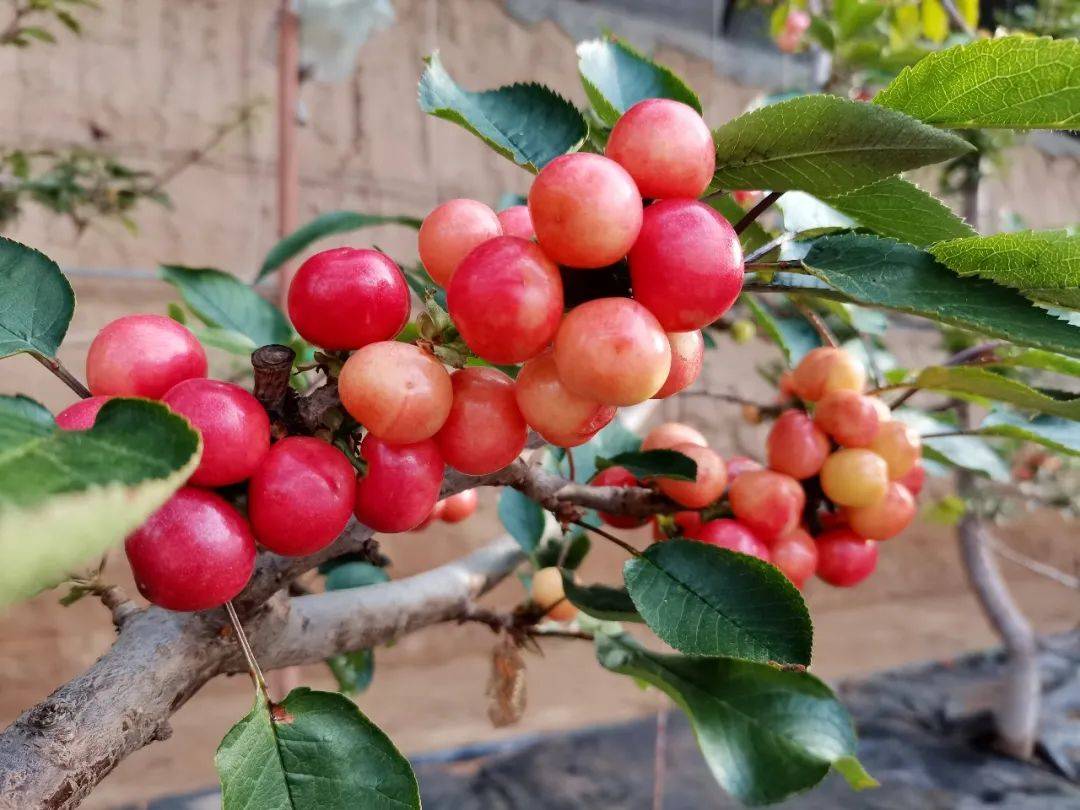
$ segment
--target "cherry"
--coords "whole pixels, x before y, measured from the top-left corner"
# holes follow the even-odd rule
[[[742,251],[738,237],[730,224],[711,207],[696,200],[672,199],[654,203],[645,209],[641,231],[628,256],[634,298],[653,313],[666,331],[686,331],[701,328],[713,322],[731,308],[742,288],[744,272]]]
[[[695,538],[703,524],[700,512],[691,510],[675,512],[671,517],[675,525],[675,535],[687,538]],[[653,539],[657,541],[668,539],[668,535],[663,530],[658,519],[654,515],[653,524]]]
[[[673,395],[690,386],[698,377],[702,369],[704,357],[704,341],[700,329],[686,332],[671,332],[667,334],[671,350],[671,365],[667,379],[653,398],[662,399]]]
[[[800,483],[790,476],[770,470],[755,470],[742,473],[732,481],[729,490],[729,500],[734,515],[761,539],[767,542],[777,537],[791,532],[798,526],[805,506],[805,493]]]
[[[272,446],[248,483],[248,516],[255,535],[262,545],[278,554],[299,556],[313,553],[332,543],[345,527],[352,513],[355,498],[356,474],[351,463],[340,450],[316,438],[296,436],[282,439]]]
[[[433,280],[441,286],[446,287],[460,263],[471,250],[490,239],[502,235],[503,229],[499,219],[491,208],[480,202],[469,199],[453,199],[438,206],[430,212],[421,225],[418,237],[418,248],[421,262]]]
[[[532,219],[527,205],[515,205],[500,211],[497,216],[504,235],[514,236],[529,240],[535,239],[535,230],[532,223]]]
[[[798,479],[810,478],[820,471],[830,451],[830,444],[827,436],[803,410],[786,410],[775,422],[766,440],[768,467]]]
[[[462,261],[448,287],[447,298],[449,313],[465,342],[474,353],[492,363],[519,363],[536,356],[550,344],[560,323],[564,306],[562,281],[557,267],[535,243],[514,236],[504,236],[489,240],[475,249]]]
[[[357,483],[354,513],[358,520],[378,532],[394,533],[412,530],[419,526],[436,507],[444,473],[444,464],[434,440],[428,439],[406,444],[390,444],[370,433],[364,437],[360,448],[361,456],[367,464],[367,472]]]
[[[819,347],[806,354],[793,371],[792,386],[799,397],[808,402],[816,402],[832,390],[850,390],[861,392],[865,386],[866,378],[865,370],[857,359],[842,349],[831,347]]]
[[[637,238],[642,224],[642,199],[630,174],[616,162],[598,154],[579,152],[556,157],[542,169],[533,182],[528,199],[528,207],[540,246],[556,263],[578,268],[597,268],[612,264],[626,255]]]
[[[657,485],[661,492],[681,505],[693,509],[700,509],[716,501],[723,493],[727,485],[727,475],[726,466],[721,456],[709,448],[688,442],[674,445],[671,449],[689,457],[697,463],[696,477],[694,481],[685,481],[661,477],[657,478]]]
[[[196,611],[217,607],[238,595],[248,582],[254,567],[256,548],[250,529],[238,511],[218,495],[195,487],[183,487],[126,540],[125,549],[139,592],[153,604],[173,611]]]
[[[300,266],[289,287],[287,299],[288,314],[298,333],[309,342],[330,351],[356,349],[374,342],[392,339],[401,331],[408,319],[411,307],[409,289],[401,270],[388,256],[376,250],[341,247],[314,254]]]
[[[503,468],[515,460],[525,447],[528,429],[516,402],[514,381],[498,369],[487,367],[469,367],[455,371],[451,376],[453,399],[449,415],[435,438],[444,461],[452,467],[468,475],[483,475]]]
[[[881,421],[879,407],[880,400],[848,389],[839,389],[826,393],[819,401],[815,409],[814,420],[816,425],[845,447],[865,447],[871,444],[878,432]]]
[[[87,384],[92,394],[143,397],[158,399],[176,384],[186,379],[206,377],[207,359],[203,347],[187,328],[169,318],[155,315],[130,315],[113,320],[99,332],[90,345],[86,362]]]
[[[642,484],[629,470],[620,466],[610,466],[599,472],[592,478],[590,485],[597,487],[609,486],[614,487],[638,487]],[[603,522],[612,527],[626,529],[634,528],[644,525],[647,519],[632,516],[618,515],[600,512],[599,516]]]
[[[714,545],[759,558],[765,561],[771,561],[771,554],[769,549],[754,533],[750,528],[737,520],[722,518],[704,523],[695,535],[695,539],[708,544]]]
[[[605,149],[605,155],[623,166],[633,178],[641,195],[646,198],[697,198],[705,191],[712,179],[715,168],[715,147],[710,130],[700,114],[690,106],[672,99],[654,98],[637,102],[621,116],[611,131]]]
[[[430,438],[442,427],[452,408],[453,388],[449,374],[434,356],[414,345],[395,341],[385,341],[368,345],[352,354],[343,366],[338,379],[339,394],[344,408],[372,434],[388,442],[405,444]]]
[[[793,372],[789,370],[781,373],[778,379],[778,388],[780,401],[790,400],[796,397],[797,395],[794,385],[794,376]]]
[[[820,472],[820,482],[825,495],[838,506],[863,507],[878,502],[885,496],[889,481],[887,464],[883,458],[870,450],[859,448],[838,450],[827,458]]]
[[[764,469],[763,465],[754,459],[744,456],[731,456],[726,463],[728,478],[729,482],[733,480],[738,476],[746,472]]]
[[[515,387],[516,402],[527,423],[549,443],[561,447],[574,447],[586,442],[615,417],[616,407],[604,405],[571,392],[559,380],[552,350],[547,350],[524,364],[516,378]]]
[[[434,521],[441,518],[445,510],[445,499],[436,502],[436,504],[428,515],[414,530],[419,531],[425,528]]]
[[[478,489],[469,489],[448,497],[440,502],[442,506],[441,511],[437,503],[436,508],[439,518],[446,523],[458,523],[464,521],[476,511],[478,504]]]
[[[195,486],[218,487],[241,482],[253,474],[268,452],[270,441],[270,423],[266,412],[256,398],[239,386],[221,381],[205,379],[189,379],[178,383],[162,397],[162,401],[177,413],[187,418],[202,436],[203,446],[201,461],[189,480]]]
[[[857,584],[870,575],[876,567],[878,554],[877,543],[873,540],[863,539],[848,528],[840,528],[825,532],[816,538],[818,560],[816,572],[819,578],[832,585],[839,587],[849,587]]]
[[[548,567],[537,570],[533,575],[530,592],[532,601],[541,609],[545,611],[546,617],[554,621],[563,622],[571,621],[577,614],[579,610],[565,596],[561,571],[556,567]]]
[[[907,488],[913,496],[917,497],[923,489],[926,477],[926,471],[924,466],[920,463],[916,463],[909,471],[895,480]]]
[[[890,482],[885,496],[875,503],[868,506],[846,509],[846,515],[851,529],[862,537],[881,541],[889,539],[901,533],[913,521],[916,511],[915,497],[901,482]]]
[[[704,447],[708,444],[703,434],[687,424],[675,422],[661,423],[649,432],[643,441],[641,447],[642,451],[661,449],[669,449],[677,444],[688,443],[696,444]]]
[[[771,546],[772,562],[795,586],[801,589],[808,578],[816,572],[818,557],[818,550],[814,541],[808,533],[801,529],[797,529],[774,540]]]
[[[571,310],[564,318],[555,339],[554,356],[560,380],[569,389],[579,395],[610,405],[632,405],[647,400],[659,391],[667,378],[671,363],[671,347],[666,335],[650,312],[634,300],[622,298],[602,298],[587,302]]]
[[[65,430],[81,431],[93,427],[98,413],[104,404],[112,398],[108,396],[93,396],[79,401],[71,405],[56,415],[55,421],[58,428]]]
[[[887,464],[889,477],[893,479],[898,479],[907,474],[921,459],[921,438],[913,428],[902,422],[893,421],[883,424],[869,448],[883,458]]]

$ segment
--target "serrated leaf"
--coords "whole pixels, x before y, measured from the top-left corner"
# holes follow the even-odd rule
[[[0,358],[22,352],[36,352],[48,357],[55,357],[69,326],[74,310],[75,298],[70,284],[55,262],[40,252],[13,240],[0,237],[0,339]]]
[[[1002,366],[1016,366],[1037,369],[1075,376],[1080,376],[1080,361],[1060,354],[1034,349],[1026,349],[1018,347],[1001,347],[995,351],[994,358],[987,365]]]
[[[302,687],[293,690],[280,705],[271,708],[259,692],[253,710],[228,732],[219,747],[214,760],[221,780],[223,810],[254,808],[261,810],[306,810],[310,808],[362,807],[374,810],[397,810],[421,807],[418,786],[410,765],[385,734],[358,710],[353,702],[337,693],[315,691]]]
[[[535,551],[544,533],[545,523],[544,511],[538,504],[519,491],[509,487],[504,487],[498,502],[498,516],[503,525],[526,553],[531,554]]]
[[[975,230],[943,203],[913,183],[898,176],[882,180],[844,194],[826,198],[826,202],[837,210],[853,219],[860,225],[881,235],[922,247],[944,240],[976,235]]]
[[[1071,129],[1080,126],[1080,41],[1073,39],[1055,40],[1022,36],[1012,36],[993,39],[985,39],[935,52],[902,71],[875,99],[875,104],[904,112],[929,124],[950,128],[968,128]]]
[[[995,410],[988,415],[978,427],[978,432],[983,435],[1003,436],[1038,443],[1056,451],[1072,455],[1080,455],[1080,422],[1055,416],[1040,416],[1030,419],[1021,415],[1000,410]]]
[[[996,481],[1009,481],[1011,477],[1010,469],[1003,459],[981,438],[974,436],[945,436],[934,438],[923,438],[923,457],[929,460],[973,471]],[[922,412],[910,409],[903,409],[893,412],[894,418],[911,426],[922,436],[949,432],[957,430],[956,426],[936,419]]]
[[[611,458],[597,457],[596,464],[598,471],[613,466],[619,466],[625,468],[638,479],[662,477],[675,480],[694,481],[697,474],[697,465],[694,460],[682,453],[668,449],[660,449],[645,451],[630,451],[617,454]]]
[[[775,803],[811,788],[823,779],[832,765],[857,789],[870,786],[872,781],[861,767],[853,766],[856,742],[850,717],[828,687],[809,673],[782,670],[762,664],[726,659],[692,659],[676,655],[662,655],[644,649],[627,635],[599,635],[595,642],[598,660],[606,669],[644,681],[662,690],[686,713],[695,733],[696,740],[715,779],[727,792],[748,805]]]
[[[812,274],[860,304],[902,311],[1027,346],[1080,356],[1080,330],[1037,308],[1017,292],[982,279],[960,278],[936,261],[929,253],[914,246],[874,236],[852,233],[825,237],[814,242],[803,263]]]
[[[695,656],[726,656],[753,661],[810,664],[813,631],[807,609],[798,590],[778,569],[754,557],[696,541],[672,540],[651,545],[646,551],[624,563],[624,577],[630,597],[645,622],[662,639],[680,652]]]
[[[579,74],[588,97],[599,118],[609,126],[613,126],[620,116],[639,101],[652,98],[668,98],[687,104],[701,114],[702,108],[697,95],[680,77],[668,68],[655,62],[619,40],[606,37],[578,43],[577,49]]]
[[[1080,396],[1053,395],[1032,387],[1018,380],[995,373],[985,368],[966,366],[935,366],[922,369],[913,382],[914,387],[983,398],[1008,403],[1018,408],[1080,421]]]
[[[929,250],[940,262],[961,276],[978,276],[1018,290],[1031,299],[1049,305],[1080,309],[1080,235],[1070,230],[1028,231],[955,239],[934,245]]]
[[[62,431],[57,428],[49,411],[26,397],[0,397],[0,512],[0,608],[60,582],[134,530],[179,488],[197,465],[200,455],[200,439],[189,423],[159,403],[143,400],[117,399],[106,403],[88,431]]]
[[[789,368],[793,368],[810,351],[822,345],[821,338],[809,323],[803,318],[791,318],[778,315],[770,305],[750,295],[745,295],[741,298],[751,311],[757,324],[779,347]]]
[[[227,273],[211,268],[194,268],[176,265],[161,265],[160,276],[179,290],[186,304],[196,315],[210,326],[232,331],[248,338],[258,347],[271,344],[288,344],[294,335],[283,313],[249,286]]]
[[[730,121],[713,133],[717,148],[716,182],[724,189],[769,189],[773,191],[802,190],[822,197],[858,188],[906,170],[951,159],[972,151],[970,143],[952,134],[930,127],[904,114],[873,105],[826,95],[809,95],[754,110]]]
[[[580,610],[599,620],[616,622],[627,621],[639,623],[643,621],[626,590],[601,584],[579,585],[575,582],[573,572],[566,569],[562,569],[564,592],[567,599]]]
[[[571,103],[549,88],[535,83],[507,85],[493,90],[474,92],[467,91],[457,85],[444,68],[436,52],[426,59],[426,68],[419,82],[419,104],[424,112],[458,124],[482,139],[498,152],[521,166],[535,172],[560,155],[577,150],[587,138],[588,126],[583,116]]]
[[[332,234],[348,232],[379,225],[394,224],[419,229],[422,220],[403,215],[393,216],[369,214],[349,211],[332,211],[320,215],[278,241],[267,254],[259,271],[256,282],[271,274],[292,258],[299,254],[315,242]]]

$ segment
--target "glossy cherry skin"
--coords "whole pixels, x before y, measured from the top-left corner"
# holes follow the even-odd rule
[[[500,211],[497,215],[504,235],[517,237],[529,240],[535,239],[535,233],[528,207],[524,205],[515,205]]]
[[[921,492],[925,483],[926,475],[925,467],[921,463],[917,463],[902,476],[896,480],[910,491],[913,496],[917,497]]]
[[[641,231],[628,256],[634,298],[653,313],[666,331],[686,331],[704,328],[729,310],[741,291],[744,277],[743,256],[739,240],[731,225],[711,207],[696,200],[672,199],[657,202],[645,209]]]
[[[882,420],[879,414],[880,400],[851,390],[839,389],[825,394],[816,405],[814,416],[814,423],[828,434],[838,443],[846,447],[865,447],[871,444],[877,434]]]
[[[620,466],[611,466],[597,473],[590,482],[590,486],[601,487],[607,486],[614,487],[641,487],[641,482],[625,468]],[[612,527],[625,529],[634,528],[644,525],[647,519],[630,516],[618,515],[600,512],[599,516],[603,522]]]
[[[830,392],[836,390],[849,390],[860,392],[864,389],[867,375],[860,361],[843,349],[831,347],[819,347],[806,354],[793,371],[791,384],[798,396],[808,402],[816,402]]]
[[[528,199],[528,207],[540,246],[553,261],[573,268],[598,268],[613,264],[627,254],[637,238],[642,224],[642,199],[631,176],[617,163],[601,155],[579,152],[556,157],[542,169],[533,182]]]
[[[885,496],[873,504],[863,507],[846,509],[846,515],[851,529],[862,537],[881,541],[889,539],[903,532],[914,519],[916,511],[916,502],[913,494],[901,482],[890,482]]]
[[[447,290],[448,310],[464,341],[475,354],[493,363],[520,363],[538,355],[551,343],[559,326],[564,306],[562,281],[557,267],[535,243],[517,237],[505,236],[487,241],[468,254],[456,271]]]
[[[667,378],[671,363],[671,347],[666,335],[649,311],[633,300],[622,298],[601,298],[581,304],[564,317],[555,339],[554,356],[560,379],[567,388],[581,396],[609,405],[622,406],[643,402],[657,393]]]
[[[885,459],[888,468],[889,478],[899,479],[908,473],[921,460],[921,439],[918,433],[910,426],[898,421],[891,421],[881,426],[873,442],[869,445],[870,449]]]
[[[763,465],[754,459],[744,456],[732,456],[726,462],[729,483],[738,476],[746,472],[764,469]]]
[[[770,468],[798,479],[806,479],[818,473],[830,453],[830,444],[827,436],[804,411],[794,409],[783,412],[773,425],[766,441],[768,464]]]
[[[299,268],[290,284],[287,299],[288,314],[298,333],[308,342],[328,350],[353,350],[369,344],[394,338],[407,322],[411,309],[409,289],[401,270],[388,256],[376,250],[342,247],[321,252],[307,259]]]
[[[388,442],[406,444],[430,438],[442,427],[452,408],[453,388],[449,374],[434,356],[414,345],[395,341],[387,341],[368,345],[351,355],[340,372],[338,386],[341,401],[346,410],[372,434]]]
[[[673,536],[679,536],[687,538],[695,538],[703,523],[700,512],[691,510],[687,510],[674,513],[671,517],[675,525]],[[668,539],[668,535],[661,529],[659,522],[654,515],[653,524],[653,539],[657,541]]]
[[[750,555],[765,561],[771,561],[771,554],[768,546],[759,539],[750,528],[737,520],[723,518],[705,522],[696,534],[694,539],[713,545]]]
[[[700,329],[687,332],[669,332],[668,337],[671,348],[671,364],[668,376],[663,385],[653,398],[662,399],[673,395],[687,388],[695,382],[702,370],[704,357],[704,341]]]
[[[447,523],[458,523],[465,520],[475,513],[478,506],[478,489],[469,489],[448,497],[439,503],[443,504],[441,510],[437,510],[439,519]]]
[[[825,532],[817,537],[818,560],[816,572],[819,578],[832,585],[839,587],[849,587],[857,584],[867,578],[876,568],[878,553],[876,541],[862,538],[848,528],[840,528]]]
[[[270,424],[265,410],[251,394],[237,385],[216,380],[190,379],[177,384],[161,400],[174,411],[187,418],[203,437],[203,451],[199,465],[189,480],[191,484],[208,487],[219,487],[244,481],[253,474],[269,450]]]
[[[789,533],[798,527],[805,504],[805,493],[800,483],[790,476],[770,470],[756,470],[742,473],[731,482],[729,489],[730,504],[735,516],[761,539],[768,542],[777,537]]]
[[[248,516],[255,535],[261,545],[279,554],[297,556],[313,553],[332,543],[345,527],[352,513],[355,499],[356,473],[351,463],[340,450],[316,438],[296,436],[282,439],[272,446],[248,483]]]
[[[443,513],[445,508],[445,499],[436,502],[436,503],[432,510],[428,515],[413,531],[419,531],[428,527],[433,521],[441,519]]]
[[[252,575],[256,553],[255,541],[247,524],[239,512],[218,495],[195,487],[183,487],[138,529],[126,539],[125,548],[138,590],[153,604],[173,611],[197,611],[218,607],[239,594]]]
[[[776,539],[772,542],[770,549],[773,564],[798,588],[802,588],[806,580],[816,572],[818,557],[817,545],[809,534],[800,528],[795,530]]]
[[[504,373],[492,367],[467,367],[452,373],[453,399],[449,415],[435,438],[444,461],[453,468],[470,475],[483,475],[503,468],[515,460],[525,447],[528,428],[516,402],[514,381]]]
[[[86,363],[87,385],[93,395],[133,396],[159,399],[176,384],[186,379],[206,377],[207,371],[207,358],[203,347],[187,328],[169,318],[155,315],[130,315],[113,320],[99,332],[90,345]]]
[[[820,479],[822,489],[827,497],[837,505],[852,507],[864,507],[876,503],[885,496],[889,482],[888,469],[885,460],[870,450],[859,448],[838,450],[827,458],[821,470]]]
[[[358,480],[354,512],[357,519],[377,532],[394,533],[409,531],[421,525],[436,506],[444,474],[444,464],[434,440],[429,439],[409,444],[390,444],[369,433],[364,438],[361,444],[361,456],[368,466],[367,473]]]
[[[486,241],[503,234],[501,222],[492,209],[480,202],[468,199],[453,199],[434,208],[423,221],[418,236],[418,250],[422,264],[434,281],[441,286],[446,287],[460,263],[471,250]]]
[[[623,166],[633,178],[641,195],[646,198],[697,198],[705,191],[712,179],[715,168],[715,147],[710,130],[700,114],[690,106],[670,99],[654,98],[637,102],[619,118],[611,132],[605,148],[605,155]]]
[[[77,431],[86,430],[93,427],[98,413],[104,404],[112,398],[108,396],[93,396],[74,403],[56,415],[55,419],[57,427],[64,430],[72,430]]]
[[[524,364],[515,380],[515,395],[518,407],[528,424],[548,443],[562,447],[574,447],[586,442],[614,418],[617,408],[578,395],[566,388],[559,379],[552,350],[547,350]]]
[[[706,439],[702,433],[690,426],[683,423],[673,422],[659,424],[647,434],[641,445],[641,451],[661,449],[669,449],[678,444],[687,443],[697,444],[704,447],[708,444]]]
[[[561,572],[557,567],[549,567],[538,570],[533,575],[530,592],[531,599],[540,609],[545,610],[545,616],[553,621],[564,622],[570,621],[577,615],[578,610],[565,596],[564,585]]]
[[[691,458],[697,465],[695,481],[684,481],[659,477],[656,482],[660,491],[680,505],[693,509],[700,509],[716,501],[723,493],[727,485],[727,475],[726,466],[721,456],[709,448],[691,443],[675,444],[671,449]]]

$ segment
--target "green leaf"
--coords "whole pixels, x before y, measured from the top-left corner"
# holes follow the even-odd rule
[[[529,170],[536,172],[556,157],[576,150],[583,144],[588,133],[588,126],[583,116],[571,103],[549,88],[535,83],[510,85],[482,92],[469,92],[457,85],[444,68],[436,52],[425,60],[427,66],[419,82],[419,104],[424,112],[458,124],[479,137],[499,153]]]
[[[875,104],[904,112],[929,124],[950,128],[1012,128],[1071,129],[1080,126],[1080,41],[1073,39],[1055,40],[1022,36],[1012,36],[993,39],[986,39],[936,52],[905,69],[875,97]]]
[[[877,0],[836,0],[834,7],[834,13],[841,39],[850,39],[871,25],[886,10],[886,6]]]
[[[1000,410],[995,410],[988,415],[979,426],[978,432],[983,435],[1004,436],[1038,443],[1056,451],[1072,455],[1080,455],[1080,422],[1053,416],[1039,416],[1029,419],[1021,415]]]
[[[973,471],[996,481],[1008,481],[1012,478],[1009,466],[983,439],[973,436],[946,436],[931,439],[923,437],[923,455],[926,459]],[[956,426],[933,418],[919,411],[902,409],[893,413],[894,418],[911,426],[921,435],[944,433],[957,430]]]
[[[338,684],[339,691],[344,694],[354,696],[362,693],[367,690],[373,681],[374,673],[374,650],[364,649],[358,651],[336,655],[326,660],[327,665]]]
[[[645,622],[662,639],[680,652],[695,656],[729,656],[752,661],[810,664],[813,631],[807,609],[798,590],[778,569],[754,557],[696,541],[672,540],[655,544],[624,564],[624,577],[630,597]]]
[[[716,182],[724,189],[802,190],[820,196],[829,196],[860,187],[910,169],[951,159],[971,151],[971,145],[961,138],[926,125],[910,117],[877,106],[826,95],[803,96],[754,110],[730,121],[713,133],[717,146]]]
[[[88,561],[124,538],[162,505],[193,471],[200,457],[200,438],[188,422],[159,403],[146,400],[115,399],[105,404],[88,431],[64,431],[57,429],[50,413],[38,403],[23,397],[0,397],[0,550],[0,608],[60,582]]]
[[[514,538],[526,553],[531,554],[535,551],[543,535],[545,526],[545,516],[541,507],[522,493],[510,487],[504,487],[498,502],[498,516],[504,527]]]
[[[263,279],[281,267],[287,261],[299,254],[315,242],[332,234],[348,232],[379,225],[394,224],[419,229],[422,220],[406,216],[392,216],[368,214],[349,211],[333,211],[322,214],[281,239],[268,251],[255,281]]]
[[[595,618],[606,621],[621,621],[644,622],[625,588],[616,588],[601,584],[583,586],[575,583],[573,572],[564,568],[562,571],[564,590],[567,599],[582,611]]]
[[[54,357],[66,333],[74,311],[75,298],[70,284],[55,262],[40,252],[10,239],[0,236],[0,358],[22,352],[36,352],[47,357]]]
[[[338,693],[314,691],[304,687],[293,690],[280,705],[269,706],[260,692],[252,711],[226,734],[214,759],[221,781],[223,810],[254,808],[261,810],[307,810],[311,808],[361,807],[372,810],[397,810],[421,807],[418,786],[410,765],[385,734],[358,710],[353,702]]]
[[[856,742],[850,717],[826,685],[808,673],[787,671],[761,664],[727,659],[695,659],[646,651],[627,635],[598,635],[595,642],[598,660],[606,669],[644,681],[662,690],[687,714],[699,746],[714,777],[726,791],[744,803],[754,805],[778,802],[815,786],[834,765],[855,790],[875,785],[862,768],[853,765]]]
[[[563,536],[549,537],[538,547],[533,556],[536,569],[547,567],[559,566],[567,570],[576,570],[584,560],[591,548],[591,541],[585,532],[578,527]]]
[[[599,471],[612,466],[622,466],[639,479],[662,477],[675,480],[695,481],[697,473],[697,465],[694,460],[682,453],[668,449],[645,451],[629,451],[618,454],[610,458],[597,457],[596,466]]]
[[[975,396],[1010,404],[1016,407],[1080,421],[1080,396],[1055,396],[1030,386],[1018,380],[998,374],[984,368],[967,366],[935,366],[922,369],[914,381],[915,387],[946,392],[959,395]]]
[[[238,333],[253,341],[256,347],[272,344],[288,344],[294,335],[283,313],[249,286],[227,273],[212,268],[193,268],[175,265],[161,265],[160,272],[162,278],[177,288],[192,311],[208,325]]]
[[[1080,235],[1070,230],[1003,233],[987,237],[977,236],[951,240],[934,245],[929,250],[940,262],[961,276],[979,276],[1018,290],[1031,299],[1048,305],[1080,309]]]
[[[200,327],[193,324],[187,327],[204,346],[216,348],[231,354],[247,357],[259,346],[248,336],[232,330],[206,326]]]
[[[1041,350],[1007,346],[997,349],[988,365],[1015,366],[1044,370],[1072,376],[1080,376],[1080,361],[1058,354]]]
[[[363,587],[388,582],[390,578],[385,569],[364,561],[351,560],[334,566],[326,575],[325,588],[329,591]]]
[[[636,103],[649,98],[668,98],[687,104],[701,114],[702,108],[697,95],[678,75],[666,67],[656,63],[621,41],[606,37],[579,43],[577,47],[579,73],[588,98],[601,120],[609,126],[613,126],[620,116]]]
[[[615,419],[584,444],[572,449],[575,471],[574,480],[580,482],[590,481],[597,471],[599,458],[613,457],[625,452],[632,452],[640,449],[642,438],[628,430],[619,419]],[[564,462],[564,471],[568,476],[569,472]]]
[[[805,318],[791,318],[778,315],[771,306],[751,295],[744,295],[741,300],[748,306],[758,325],[780,349],[789,368],[794,368],[808,352],[822,345],[821,338]]]
[[[881,235],[922,247],[944,240],[973,236],[977,232],[949,208],[932,195],[898,175],[843,194],[826,198],[827,203],[859,224]]]
[[[1080,356],[1080,330],[1037,308],[1016,292],[985,280],[960,278],[938,263],[930,254],[911,245],[873,236],[852,233],[825,237],[814,242],[803,263],[812,274],[860,304],[907,312],[1023,345]]]

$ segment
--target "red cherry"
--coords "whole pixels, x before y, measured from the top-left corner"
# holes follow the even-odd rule
[[[601,155],[579,152],[557,157],[545,166],[535,178],[529,194],[528,205],[538,241],[546,254],[559,264],[577,268],[598,268],[612,264],[625,256],[637,238],[642,225],[642,199],[631,176],[617,163]]]
[[[76,402],[56,415],[55,420],[58,428],[65,430],[81,431],[93,427],[98,413],[104,404],[112,398],[108,396],[94,396]]]
[[[847,508],[846,513],[851,530],[862,537],[882,541],[889,539],[903,532],[914,519],[916,512],[915,498],[907,488],[899,482],[890,482],[884,498],[868,506]]]
[[[695,481],[687,481],[658,477],[656,482],[660,491],[680,505],[694,509],[700,509],[714,502],[722,495],[727,484],[726,467],[722,458],[710,448],[688,442],[675,445],[670,449],[691,458],[697,465]]]
[[[715,168],[715,147],[710,130],[700,114],[690,106],[670,99],[654,98],[637,102],[621,116],[611,131],[605,149],[605,155],[623,166],[633,178],[642,196],[648,198],[697,198],[705,191],[712,179]]]
[[[751,458],[744,456],[731,456],[726,463],[728,478],[729,482],[734,480],[738,476],[746,472],[764,469],[763,465]]]
[[[269,418],[260,403],[248,392],[234,384],[209,379],[190,379],[175,385],[161,400],[175,412],[187,418],[203,437],[203,453],[199,464],[189,481],[198,486],[217,487],[240,482],[252,475],[269,450]]]
[[[687,538],[695,538],[702,525],[702,520],[700,512],[689,510],[674,512],[671,517],[675,525],[675,535]],[[661,529],[657,516],[653,516],[653,539],[659,541],[668,539],[668,535]]]
[[[917,463],[896,481],[903,485],[910,491],[913,496],[917,497],[921,492],[925,483],[926,475],[925,467],[921,463]]]
[[[358,480],[354,513],[358,520],[378,532],[397,533],[411,530],[419,526],[435,507],[444,476],[444,464],[434,440],[428,439],[410,444],[391,445],[369,433],[361,442],[361,455],[368,465],[367,473]]]
[[[620,466],[613,466],[605,469],[596,474],[590,482],[590,486],[601,487],[607,486],[614,487],[640,487],[640,483],[636,477],[625,468]],[[630,516],[618,515],[600,512],[599,515],[602,521],[608,525],[616,528],[627,529],[643,526],[647,519]]]
[[[535,239],[535,233],[528,207],[524,205],[515,205],[500,211],[497,216],[503,230],[503,235],[514,236],[529,240]]]
[[[343,247],[321,252],[309,258],[300,266],[289,287],[287,305],[289,316],[298,333],[306,340],[327,350],[354,350],[371,343],[395,338],[407,321],[411,310],[409,290],[401,270],[388,256],[376,250]]]
[[[478,489],[469,489],[448,497],[442,501],[443,507],[439,515],[440,519],[447,523],[460,523],[475,513],[478,505]]]
[[[441,286],[446,287],[460,263],[471,250],[486,241],[503,233],[500,220],[488,206],[478,201],[467,199],[454,199],[442,204],[431,211],[423,222],[418,235],[418,249],[422,264],[434,281]]]
[[[866,447],[874,440],[879,430],[881,419],[879,415],[879,408],[883,403],[879,400],[848,389],[839,389],[826,393],[818,402],[815,408],[814,423],[838,443],[846,447]]]
[[[469,367],[454,372],[451,376],[453,399],[449,417],[434,437],[444,461],[452,467],[468,475],[483,475],[503,468],[515,460],[525,447],[528,429],[516,402],[514,381],[501,371],[488,367]]]
[[[660,449],[669,449],[678,444],[691,443],[704,447],[708,445],[707,441],[702,433],[690,426],[679,422],[667,422],[653,428],[646,436],[641,445],[641,451]]]
[[[823,580],[836,587],[849,587],[857,584],[869,576],[876,568],[878,553],[876,541],[864,539],[849,529],[844,528],[827,531],[816,538],[818,553],[817,575]]]
[[[319,439],[298,436],[285,438],[274,444],[250,480],[248,487],[248,516],[257,539],[265,547],[279,554],[297,556],[314,553],[333,542],[345,527],[352,513],[355,498],[356,476],[353,466],[341,451]]]
[[[803,410],[788,410],[781,414],[772,427],[767,439],[767,455],[769,467],[798,479],[805,479],[817,474],[828,457],[831,447],[827,436]]]
[[[195,611],[218,607],[239,594],[250,578],[255,563],[256,547],[248,525],[238,511],[216,494],[193,487],[183,487],[126,540],[125,549],[139,591],[149,601],[163,608],[178,611]]]
[[[734,515],[761,539],[768,541],[793,531],[799,524],[805,504],[805,493],[800,483],[790,476],[770,470],[756,470],[742,473],[732,481],[729,490],[729,500]]]
[[[428,527],[433,521],[441,519],[442,516],[445,510],[445,499],[438,501],[428,515],[413,531],[420,531]]]
[[[738,238],[730,224],[711,207],[696,200],[674,199],[657,202],[645,209],[641,233],[628,255],[634,298],[651,311],[666,331],[685,331],[703,328],[727,312],[740,294],[744,274],[742,249]]]
[[[562,281],[557,267],[535,243],[517,237],[505,236],[489,240],[470,252],[456,270],[447,292],[449,314],[469,348],[479,356],[492,363],[519,363],[536,356],[550,344],[560,323],[564,306]]]
[[[705,522],[695,536],[696,540],[753,556],[765,561],[771,561],[771,555],[769,549],[754,533],[750,528],[737,520],[723,518]]]
[[[207,359],[203,347],[188,329],[169,318],[155,315],[130,315],[112,321],[99,332],[90,345],[86,363],[87,384],[92,394],[143,397],[159,399],[176,384],[186,379],[206,377]]]
[[[615,417],[616,407],[601,404],[571,392],[559,380],[552,350],[547,350],[524,364],[515,380],[515,393],[517,404],[527,423],[549,443],[561,447],[574,447],[586,442]]]
[[[817,547],[810,535],[801,529],[795,530],[774,540],[771,546],[772,562],[796,587],[801,589],[806,581],[816,571],[818,556]]]
[[[653,399],[662,399],[673,395],[689,387],[698,377],[702,369],[704,357],[704,341],[700,329],[687,332],[671,332],[667,334],[671,348],[671,364],[668,376],[660,390],[654,395]]]

